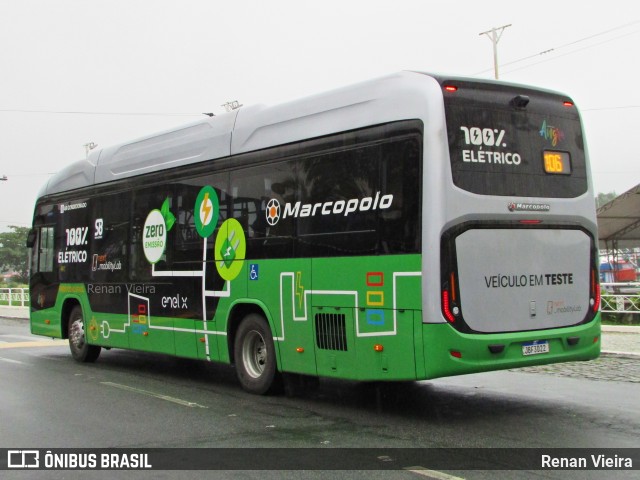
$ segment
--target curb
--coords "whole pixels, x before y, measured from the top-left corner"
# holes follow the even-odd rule
[[[602,325],[600,329],[604,332],[617,333],[631,333],[640,334],[640,326],[631,326],[615,325],[617,326],[609,325]]]
[[[0,306],[0,318],[16,319],[29,320],[29,311],[30,313],[29,307],[16,307]]]
[[[601,356],[614,357],[630,359],[636,360],[640,360],[640,353],[628,352],[605,351],[601,351]]]

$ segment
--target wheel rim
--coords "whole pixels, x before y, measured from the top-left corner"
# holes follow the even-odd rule
[[[245,369],[250,376],[254,378],[257,378],[261,376],[265,369],[267,358],[267,349],[264,339],[260,333],[254,330],[247,334],[244,340],[242,350],[242,358]]]
[[[80,318],[73,321],[70,328],[69,336],[69,340],[72,347],[78,350],[82,349],[85,343],[84,334],[84,327],[83,322],[81,318]]]

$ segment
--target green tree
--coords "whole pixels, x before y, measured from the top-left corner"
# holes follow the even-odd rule
[[[23,283],[27,283],[28,279],[28,250],[26,246],[27,237],[30,229],[28,227],[8,226],[11,231],[0,233],[0,271],[5,272],[16,272],[20,275],[16,280]]]
[[[615,192],[610,192],[608,193],[598,193],[596,199],[596,208],[600,208],[601,207],[612,200],[618,196]]]

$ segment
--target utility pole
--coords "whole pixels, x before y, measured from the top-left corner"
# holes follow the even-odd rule
[[[492,41],[493,47],[494,65],[494,69],[495,79],[499,78],[498,66],[497,45],[505,29],[511,26],[513,24],[510,24],[499,27],[495,27],[490,30],[483,32],[479,34],[480,36],[485,35]]]

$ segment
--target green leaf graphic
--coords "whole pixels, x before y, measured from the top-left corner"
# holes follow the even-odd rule
[[[175,223],[176,219],[170,210],[169,205],[169,197],[167,197],[163,203],[160,211],[165,221],[167,231],[170,231]]]

